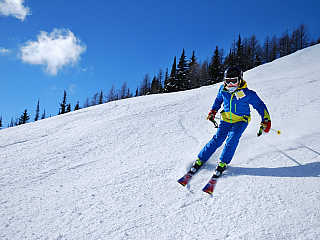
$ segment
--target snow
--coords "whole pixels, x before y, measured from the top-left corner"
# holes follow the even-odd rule
[[[176,182],[186,171],[196,158],[198,153],[216,131],[212,123],[206,119],[220,84],[183,92],[145,96],[113,102],[93,107],[0,131],[0,239],[197,239],[320,239],[320,145],[319,141],[320,97],[319,93],[320,77],[320,45],[316,45],[245,72],[244,76],[249,88],[257,92],[269,108],[273,128],[282,132],[280,136],[273,132],[257,137],[260,119],[256,111],[252,110],[252,120],[242,137],[236,153],[226,173],[219,180],[212,196],[201,191],[211,176],[218,160],[221,147],[212,157],[204,167],[192,180],[188,187],[183,187]]]

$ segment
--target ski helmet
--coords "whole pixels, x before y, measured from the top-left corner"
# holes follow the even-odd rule
[[[243,74],[242,70],[238,67],[237,66],[233,66],[228,68],[227,68],[224,73],[224,81],[226,81],[226,79],[231,78],[238,78],[238,82],[240,83],[243,79]]]

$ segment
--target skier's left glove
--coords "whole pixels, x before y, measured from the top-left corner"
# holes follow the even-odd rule
[[[262,130],[266,133],[268,133],[270,131],[271,127],[271,121],[267,120],[269,121],[265,121],[261,123],[261,126],[264,128]]]
[[[215,128],[218,128],[218,125],[216,121],[215,120],[215,116],[217,112],[218,111],[212,110],[211,109],[208,115],[207,120],[209,120],[214,124]]]
[[[207,119],[211,121],[214,121],[216,113],[218,112],[214,110],[210,110],[209,114],[208,115]]]

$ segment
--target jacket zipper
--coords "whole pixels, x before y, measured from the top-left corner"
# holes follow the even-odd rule
[[[231,123],[233,123],[232,120],[232,101],[234,94],[234,93],[231,94],[230,103],[230,119]]]

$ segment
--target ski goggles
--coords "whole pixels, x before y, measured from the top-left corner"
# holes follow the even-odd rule
[[[235,78],[225,78],[224,80],[227,85],[232,83],[233,84],[239,83],[238,82],[238,77],[233,77]]]

